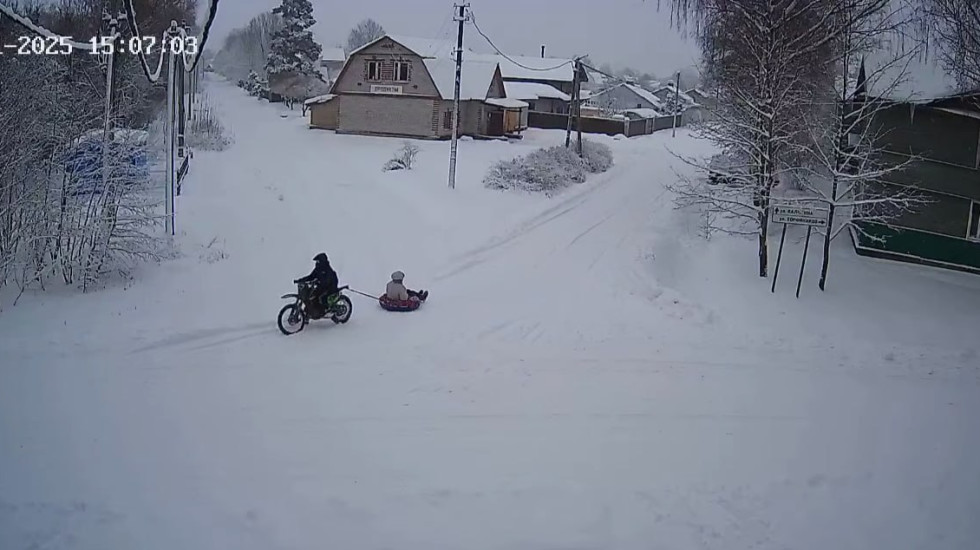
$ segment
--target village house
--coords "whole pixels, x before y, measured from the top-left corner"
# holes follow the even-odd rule
[[[636,85],[627,83],[620,84],[598,91],[593,91],[584,102],[584,106],[599,113],[607,114],[614,113],[621,113],[629,109],[648,109],[663,113],[663,102],[656,96],[650,92]]]
[[[709,109],[717,103],[715,98],[699,88],[695,87],[683,93],[687,96],[690,97],[693,102],[701,106]]]
[[[699,119],[702,121],[709,120],[712,115],[712,111],[718,103],[715,97],[696,87],[685,92],[698,106]]]
[[[530,111],[538,112],[564,114],[568,113],[571,97],[567,94],[548,84],[537,82],[505,81],[505,88],[507,97],[524,101],[528,103]]]
[[[329,94],[310,99],[310,127],[335,130],[339,133],[370,134],[439,139],[451,136],[456,63],[450,58],[455,43],[448,41],[386,35],[350,53]],[[460,98],[459,134],[478,137],[514,135],[527,127],[527,103],[507,97],[499,66],[494,60],[474,60],[463,57]]]
[[[676,101],[678,104],[678,109],[681,113],[681,124],[686,125],[694,123],[701,122],[703,118],[700,105],[693,97],[686,93],[678,90],[673,81],[669,81],[652,89],[651,93],[661,101],[664,106],[664,113],[669,116],[670,115],[671,107]]]
[[[885,185],[913,187],[929,202],[903,214],[886,225],[879,223],[857,222],[861,230],[851,233],[858,254],[980,273],[980,89],[969,93],[925,100],[890,101],[878,98],[871,101],[884,101],[884,106],[874,113],[872,123],[879,147],[884,151],[879,159],[882,163],[895,165],[916,157],[905,169],[885,174]],[[858,108],[866,99],[860,98],[852,104]]]

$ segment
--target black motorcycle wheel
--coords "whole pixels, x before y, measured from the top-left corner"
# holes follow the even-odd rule
[[[308,321],[304,311],[296,304],[288,304],[281,309],[277,319],[277,323],[280,330],[284,335],[292,335],[302,331],[305,327]]]
[[[348,322],[352,313],[352,304],[349,298],[342,295],[338,297],[336,304],[335,304],[332,309],[334,313],[332,319],[334,323],[341,324]]]

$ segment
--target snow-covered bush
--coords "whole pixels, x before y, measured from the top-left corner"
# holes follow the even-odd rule
[[[582,158],[586,165],[586,170],[591,173],[601,173],[607,171],[613,166],[613,157],[612,150],[604,144],[599,143],[586,140],[583,140],[582,148],[584,153]]]
[[[383,168],[384,171],[401,170],[411,170],[414,166],[415,160],[419,152],[419,147],[411,142],[406,141],[393,158],[386,162]]]
[[[484,181],[486,188],[507,190],[514,189],[553,196],[574,183],[583,183],[589,173],[603,173],[612,166],[612,152],[607,145],[583,140],[583,158],[579,157],[573,148],[555,146],[537,150],[523,157],[498,162],[492,166]]]
[[[221,151],[226,149],[231,143],[231,139],[226,135],[224,127],[213,110],[209,96],[205,94],[201,97],[200,105],[195,107],[194,117],[189,121],[186,139],[187,145],[193,149]]]

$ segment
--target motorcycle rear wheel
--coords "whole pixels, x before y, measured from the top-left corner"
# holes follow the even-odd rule
[[[296,304],[288,304],[281,309],[277,319],[277,323],[280,330],[284,335],[293,335],[303,330],[308,322],[308,319],[303,309]]]
[[[332,308],[333,314],[332,319],[335,324],[342,324],[348,322],[352,313],[352,304],[349,298],[342,295],[338,297],[336,302]]]

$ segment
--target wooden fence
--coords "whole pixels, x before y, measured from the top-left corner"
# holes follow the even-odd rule
[[[646,119],[618,119],[582,116],[582,133],[601,134],[613,136],[621,134],[630,137],[652,134],[653,132],[671,128],[673,124],[672,117],[668,116]],[[568,115],[533,111],[528,114],[528,126],[532,128],[551,129],[566,129],[568,124]],[[682,116],[677,115],[677,127],[683,126]],[[572,130],[577,131],[577,121],[573,119]]]

